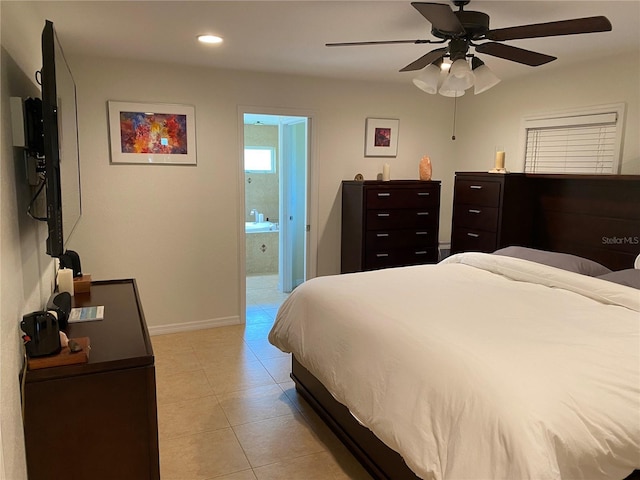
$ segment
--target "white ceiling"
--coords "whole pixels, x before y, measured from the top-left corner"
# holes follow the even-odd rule
[[[394,45],[327,48],[324,44],[330,42],[407,39],[436,39],[430,33],[431,25],[406,0],[380,1],[150,1],[54,1],[32,2],[43,16],[53,21],[66,55],[84,54],[233,69],[389,82],[410,82],[417,73],[397,71],[439,45]],[[632,52],[637,56],[640,49],[640,0],[606,1],[580,1],[472,0],[466,9],[486,12],[491,18],[490,29],[598,15],[606,15],[614,26],[611,32],[511,41],[507,44],[559,57],[556,61],[540,67],[531,67],[484,55],[479,55],[502,80],[623,52]],[[224,44],[217,46],[206,46],[196,42],[196,35],[210,32],[224,37]],[[436,3],[453,4],[445,0]]]

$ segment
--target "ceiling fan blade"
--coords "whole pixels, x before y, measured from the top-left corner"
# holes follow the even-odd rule
[[[442,57],[443,57],[447,50],[447,48],[439,48],[432,51],[424,55],[415,61],[401,69],[400,72],[421,70],[430,64]]]
[[[378,41],[349,42],[328,43],[324,45],[328,47],[341,46],[354,46],[373,45],[396,44],[406,44],[410,43],[413,44],[417,44],[432,43],[428,40],[424,40],[419,39],[415,40],[400,40]]]
[[[612,26],[609,20],[603,16],[596,16],[577,19],[526,25],[506,28],[490,30],[484,35],[488,40],[500,41],[544,37],[611,31]]]
[[[448,5],[444,4],[420,2],[411,2],[412,6],[418,10],[432,25],[434,29],[444,32],[461,35],[465,34],[465,30],[458,18]]]
[[[476,52],[481,53],[532,66],[539,66],[555,60],[557,57],[547,55],[499,43],[490,42],[476,46],[475,48]]]

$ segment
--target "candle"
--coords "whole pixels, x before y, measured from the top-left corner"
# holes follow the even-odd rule
[[[59,293],[68,292],[72,297],[74,294],[73,271],[72,269],[60,269],[57,275],[57,279],[58,289]]]
[[[505,167],[505,152],[503,151],[496,151],[495,164],[495,169],[498,170],[503,170]]]
[[[390,181],[390,165],[387,163],[383,165],[382,181]]]

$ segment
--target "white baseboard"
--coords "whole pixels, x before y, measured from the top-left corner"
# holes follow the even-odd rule
[[[149,326],[148,329],[150,336],[161,335],[175,333],[205,329],[240,324],[240,317],[236,316],[231,317],[226,317],[182,323],[178,323],[166,325],[153,326]]]

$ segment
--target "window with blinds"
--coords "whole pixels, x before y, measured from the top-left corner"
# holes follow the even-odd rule
[[[617,174],[619,170],[619,159],[621,139],[623,111],[623,105],[596,108],[574,114],[558,114],[525,119],[524,123],[526,135],[525,160],[524,171],[528,173],[563,173],[586,174]]]

